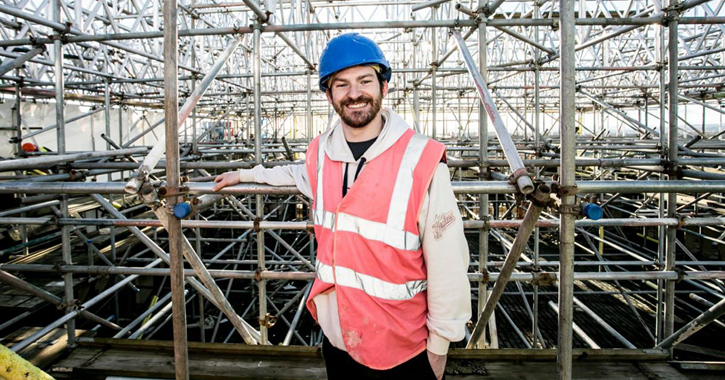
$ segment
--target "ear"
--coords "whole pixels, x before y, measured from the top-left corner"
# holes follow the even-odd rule
[[[388,94],[389,87],[388,82],[389,81],[383,81],[382,94],[383,98],[385,98]]]
[[[328,88],[325,92],[327,99],[329,104],[333,104],[332,96],[331,94],[331,90]]]

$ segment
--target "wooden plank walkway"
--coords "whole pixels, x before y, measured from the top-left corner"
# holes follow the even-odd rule
[[[326,375],[320,350],[316,347],[249,346],[238,344],[215,344],[190,342],[189,347],[191,379],[325,379]],[[58,379],[82,378],[87,379],[103,379],[109,375],[148,378],[174,378],[172,342],[97,339],[81,341],[79,345],[69,356],[53,365],[50,374]],[[474,351],[452,350],[447,370],[447,380],[495,379],[500,380],[548,380],[557,378],[557,367],[554,350],[480,350]],[[579,350],[574,361],[574,379],[673,380],[686,380],[690,379],[668,364],[661,352],[646,350]]]
[[[21,350],[19,354],[34,365],[40,368],[46,368],[56,361],[60,357],[66,353],[67,348],[67,337],[66,330],[62,328],[56,328],[49,332],[34,343]],[[40,327],[24,327],[17,330],[4,338],[0,338],[0,344],[10,348],[15,344],[21,342],[41,329]],[[87,332],[84,330],[75,330],[80,337]]]

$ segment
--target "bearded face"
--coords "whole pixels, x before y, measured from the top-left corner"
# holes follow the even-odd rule
[[[347,97],[338,101],[333,101],[333,107],[344,123],[348,126],[354,128],[362,128],[368,125],[376,116],[380,112],[383,97],[380,91],[376,96],[361,95],[354,99]]]
[[[383,82],[383,87],[377,78],[376,73],[371,67],[359,66],[346,69],[336,74],[330,81],[330,88],[327,94],[330,102],[344,124],[355,129],[363,128],[370,124],[377,116],[381,110],[383,98],[387,92],[387,82]]]

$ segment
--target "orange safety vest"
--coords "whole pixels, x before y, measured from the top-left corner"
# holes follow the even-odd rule
[[[318,243],[317,254],[316,277],[306,305],[313,317],[317,320],[316,307],[313,300],[316,295],[335,289],[342,335],[346,350],[353,359],[368,367],[379,370],[392,368],[410,359],[425,350],[428,333],[427,326],[426,270],[417,223],[422,204],[438,163],[445,157],[445,145],[408,129],[392,146],[369,162],[344,198],[342,196],[342,162],[332,160],[324,153],[328,134],[324,134],[313,140],[308,149],[306,157],[306,168],[314,196],[313,209],[315,234]]]

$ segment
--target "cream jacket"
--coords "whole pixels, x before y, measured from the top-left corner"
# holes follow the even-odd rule
[[[452,189],[447,164],[439,163],[422,206],[418,221],[422,247],[427,269],[427,292],[428,310],[427,325],[429,332],[427,347],[433,354],[446,355],[450,341],[461,341],[465,335],[465,324],[471,317],[471,307],[470,284],[467,277],[469,261],[469,251],[459,210]],[[313,199],[307,172],[303,164],[265,168],[260,165],[248,170],[239,170],[239,182],[250,182],[263,183],[275,186],[295,186],[306,196]],[[325,335],[336,348],[345,350],[338,315],[336,297],[334,292],[317,295],[314,299],[318,313],[318,321]],[[385,123],[380,135],[363,156],[369,162],[394,144],[410,126],[397,114],[388,107],[381,110]],[[358,164],[354,159],[345,139],[340,120],[335,118],[326,132],[330,134],[325,153],[333,160],[348,163],[348,185],[352,186]]]

